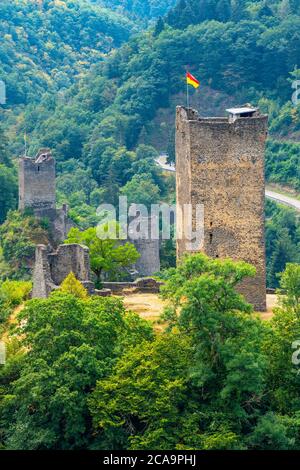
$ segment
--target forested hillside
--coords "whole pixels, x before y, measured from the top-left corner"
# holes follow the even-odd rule
[[[300,73],[294,68],[300,61],[300,41],[299,36],[300,20],[296,4],[291,3],[284,15],[276,2],[271,2],[267,13],[260,3],[254,8],[254,3],[243,1],[240,9],[243,19],[234,21],[219,21],[213,20],[182,26],[181,18],[185,18],[185,9],[178,11],[176,17],[179,29],[175,29],[168,24],[174,12],[169,13],[165,22],[159,21],[154,29],[133,38],[125,45],[111,55],[105,63],[99,64],[74,88],[67,93],[63,104],[51,102],[52,116],[47,120],[47,102],[41,103],[39,116],[30,114],[28,109],[27,120],[32,124],[33,136],[32,145],[36,147],[38,142],[56,148],[56,155],[59,160],[66,160],[71,156],[85,162],[96,177],[96,171],[93,156],[97,152],[97,165],[103,161],[103,153],[115,146],[124,146],[129,150],[134,149],[139,141],[147,141],[148,130],[153,119],[165,108],[174,114],[174,96],[179,104],[184,102],[185,83],[184,76],[186,65],[200,80],[202,86],[191,99],[201,101],[212,89],[229,96],[232,104],[250,101],[257,103],[270,114],[270,131],[273,138],[291,138],[296,137],[300,126],[299,109],[292,106],[291,99],[292,93],[291,80]],[[75,142],[64,133],[64,152],[60,151],[62,141],[58,137],[71,115],[75,126],[81,124],[80,139]],[[193,1],[182,0],[184,4],[193,9]]]
[[[76,58],[74,71],[63,69],[70,56],[52,61],[45,54],[48,81],[57,76],[62,78],[60,93],[56,94],[50,85],[37,103],[29,98],[26,108],[5,114],[11,153],[17,155],[23,151],[25,129],[28,136],[29,155],[33,155],[40,146],[50,147],[58,161],[58,180],[59,200],[70,203],[73,219],[84,227],[95,222],[95,209],[100,202],[115,202],[120,194],[138,197],[139,201],[148,204],[164,200],[174,201],[174,181],[162,179],[153,161],[156,152],[167,151],[174,160],[174,113],[176,104],[185,104],[185,71],[187,67],[201,81],[201,86],[190,98],[192,106],[197,107],[203,115],[224,113],[225,107],[248,102],[259,105],[270,116],[270,138],[268,143],[266,173],[268,180],[299,189],[300,169],[299,139],[300,131],[300,107],[292,104],[292,82],[300,76],[297,66],[300,62],[300,27],[299,2],[292,0],[249,1],[245,0],[181,0],[178,4],[148,30],[132,36],[126,43],[103,58],[103,54],[127,37],[131,29],[131,20],[122,20],[114,13],[108,13],[86,3],[62,2],[41,2],[41,8],[31,12],[39,18],[56,18],[55,24],[62,29],[62,37],[72,45]],[[60,22],[66,13],[80,22],[83,14],[99,20],[98,15],[109,15],[118,33],[113,43],[103,51],[96,36],[92,38],[94,29],[84,22],[79,36],[74,34],[72,27],[66,28]],[[122,2],[122,8],[136,12],[142,3]],[[91,39],[92,47],[88,48],[89,59],[83,62],[77,58],[85,53],[85,44]],[[26,80],[17,80],[19,87],[29,83],[28,95],[39,90]],[[36,61],[43,63],[43,55],[37,54]],[[33,3],[23,2],[29,12]],[[83,47],[76,52],[77,39]],[[53,64],[61,64],[60,68],[51,68]],[[297,249],[296,237],[291,243]]]
[[[187,258],[178,268],[169,272],[163,295],[168,306],[163,319],[169,329],[158,333],[151,324],[132,312],[126,312],[120,298],[87,297],[79,281],[70,290],[63,286],[47,299],[35,299],[27,302],[7,343],[7,363],[0,368],[0,448],[7,450],[121,450],[157,450],[176,449],[182,453],[197,450],[300,450],[299,429],[299,365],[292,359],[291,345],[299,336],[300,266],[289,264],[280,283],[287,293],[271,321],[267,322],[251,314],[251,307],[235,292],[236,282],[253,273],[253,268],[244,262],[234,263],[229,260],[210,260],[202,254]],[[9,312],[28,297],[30,283],[7,282],[0,284],[1,314]]]
[[[30,103],[40,97],[43,92],[49,92],[70,86],[76,76],[81,75],[94,63],[101,61],[107,53],[128,39],[134,25],[127,19],[111,11],[92,5],[86,0],[78,2],[69,1],[37,0],[2,0],[0,4],[0,14],[1,18],[0,31],[1,38],[0,51],[0,78],[5,81],[7,89],[7,105]]]
[[[147,23],[149,20],[157,18],[166,14],[168,10],[176,4],[176,0],[89,0],[93,3],[96,3],[107,7],[117,11],[125,14],[131,17],[140,19],[142,22]]]

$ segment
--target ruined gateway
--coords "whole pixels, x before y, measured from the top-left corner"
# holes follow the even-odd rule
[[[264,163],[265,142],[267,135],[267,115],[261,115],[257,109],[246,107],[230,109],[228,118],[201,118],[195,110],[177,106],[176,121],[176,167],[177,205],[190,204],[194,207],[198,204],[204,204],[204,243],[197,251],[202,251],[212,258],[229,258],[247,261],[256,267],[257,273],[255,278],[248,278],[238,288],[257,311],[266,311],[266,273],[264,219],[265,190]],[[177,254],[179,258],[187,251],[187,239],[177,240]]]

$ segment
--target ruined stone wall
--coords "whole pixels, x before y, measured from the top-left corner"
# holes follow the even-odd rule
[[[129,218],[128,242],[133,243],[140,256],[134,266],[135,272],[135,278],[150,276],[160,271],[160,249],[159,230],[157,229],[158,221],[157,217],[153,216],[143,217],[139,215],[137,221],[133,218]]]
[[[48,153],[48,158],[40,159],[40,152],[35,159],[27,157],[20,158],[19,163],[19,209],[22,210],[29,208],[42,210],[43,209],[54,209],[56,205],[55,184],[55,161]]]
[[[90,275],[90,269],[89,252],[88,248],[82,246],[77,244],[68,244],[66,245],[60,245],[57,250],[57,251],[49,255],[49,260],[51,272],[51,277],[56,285],[60,285],[70,272],[73,272],[78,280],[82,282],[89,281]]]
[[[227,118],[200,118],[195,112],[179,107],[177,111],[176,130],[177,203],[181,204],[191,202],[193,206],[200,204],[204,204],[204,245],[198,248],[210,257],[219,258],[229,257],[236,260],[244,260],[254,265],[258,271],[255,279],[247,279],[240,287],[241,291],[257,310],[264,311],[266,307],[264,209],[265,188],[264,171],[264,153],[267,130],[267,117],[262,115],[238,119],[231,124]],[[186,250],[186,240],[177,243],[177,251],[179,258]]]
[[[60,245],[56,251],[52,252],[44,245],[38,245],[36,248],[36,253],[35,266],[33,276],[33,287],[32,298],[47,298],[52,291],[58,288],[68,275],[73,272],[76,278],[80,281],[90,294],[93,294],[95,290],[94,285],[90,279],[90,272],[89,249],[78,244],[70,244],[68,245]]]

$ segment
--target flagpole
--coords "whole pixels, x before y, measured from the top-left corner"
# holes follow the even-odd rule
[[[25,147],[25,158],[27,155],[27,134],[25,129],[24,139]]]
[[[186,85],[187,91],[186,89],[187,93],[187,107],[189,110],[189,87],[188,89],[189,85],[187,81]]]

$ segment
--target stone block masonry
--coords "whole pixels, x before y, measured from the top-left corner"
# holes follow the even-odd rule
[[[19,158],[19,210],[24,211],[28,209],[32,210],[35,216],[40,219],[46,218],[49,222],[49,229],[52,240],[51,241],[54,246],[65,240],[70,229],[74,224],[68,216],[68,208],[66,204],[60,209],[56,209],[56,182],[55,159],[53,158],[49,149],[45,148],[40,150],[35,158],[23,157]]]
[[[49,149],[41,149],[35,159],[27,157],[20,158],[19,163],[19,209],[24,210],[27,208],[41,210],[56,209],[55,178],[55,161],[51,154]]]
[[[176,160],[177,204],[190,204],[194,207],[198,204],[204,204],[204,243],[197,251],[202,251],[212,258],[231,258],[235,260],[245,260],[256,267],[257,273],[255,278],[245,280],[238,288],[257,311],[266,311],[266,275],[264,213],[265,190],[264,163],[265,142],[267,135],[267,116],[259,114],[259,110],[227,118],[201,118],[195,110],[178,106],[176,116]],[[187,251],[186,240],[177,240],[177,254],[179,258]],[[192,220],[193,228],[196,220]]]
[[[71,244],[67,245],[60,245],[56,251],[52,251],[44,245],[38,245],[36,248],[36,256],[33,277],[33,285],[32,298],[47,298],[52,291],[58,288],[68,275],[73,272],[76,278],[80,281],[90,294],[95,294],[95,288],[93,283],[90,278],[90,270],[89,251],[86,247],[76,244]]]
[[[134,240],[134,244],[136,248],[140,255],[140,258],[136,261],[135,266],[137,273],[138,277],[143,277],[152,276],[160,271],[160,241],[155,239],[142,239]]]

